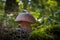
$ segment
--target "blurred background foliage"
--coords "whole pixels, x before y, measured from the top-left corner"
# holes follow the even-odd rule
[[[41,40],[39,39],[44,40],[60,40],[60,0],[0,0],[0,30],[2,28],[6,28],[6,27],[10,28],[14,27],[12,28],[20,27],[19,24],[18,25],[15,21],[16,16],[21,12],[23,12],[23,10],[26,10],[26,12],[30,12],[35,18],[36,19],[36,23],[31,25],[33,30],[31,34],[32,39],[30,40]]]

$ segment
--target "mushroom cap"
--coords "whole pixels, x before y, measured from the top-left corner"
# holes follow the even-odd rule
[[[34,23],[37,21],[35,19],[31,14],[27,13],[21,13],[16,17],[15,21],[19,23],[23,21],[27,22]]]

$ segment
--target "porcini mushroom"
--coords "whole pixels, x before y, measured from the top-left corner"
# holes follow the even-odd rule
[[[35,19],[31,14],[27,13],[22,13],[18,15],[15,21],[20,24],[21,24],[22,29],[23,28],[30,29],[31,30],[30,24],[33,23],[37,22],[36,21]]]

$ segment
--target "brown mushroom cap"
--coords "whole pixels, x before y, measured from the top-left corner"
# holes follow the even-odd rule
[[[35,23],[36,21],[34,17],[32,15],[28,13],[22,13],[18,15],[15,21],[19,23],[20,22],[24,21],[32,23]]]

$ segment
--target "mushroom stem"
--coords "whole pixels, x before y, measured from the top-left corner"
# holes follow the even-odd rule
[[[23,21],[19,24],[21,24],[21,28],[25,29],[29,31],[33,30],[32,29],[30,26],[30,23],[28,22]]]

